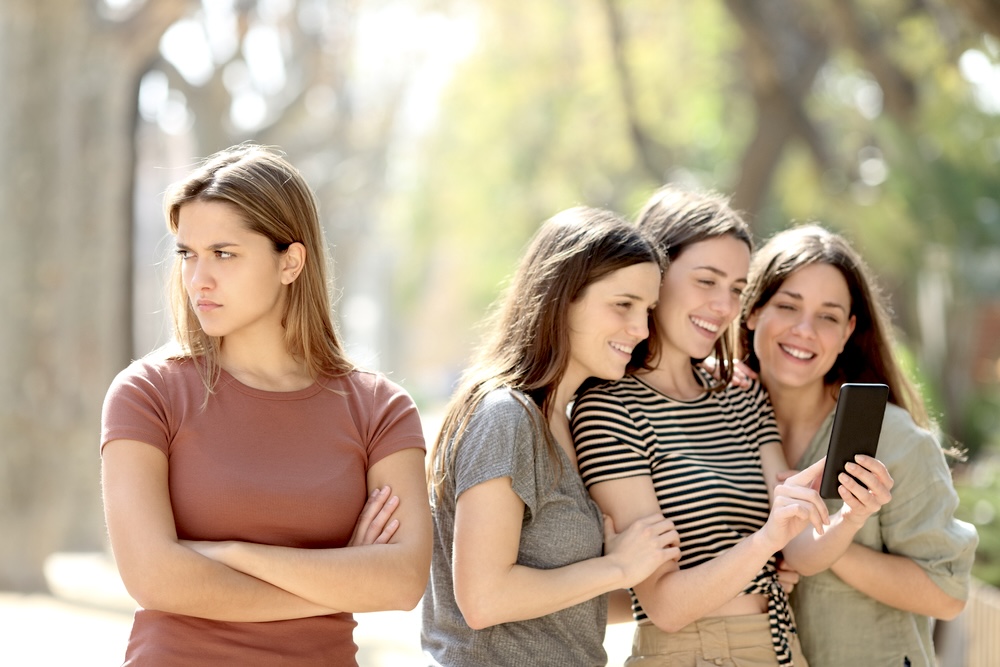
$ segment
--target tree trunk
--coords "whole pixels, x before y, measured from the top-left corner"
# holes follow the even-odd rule
[[[151,0],[126,22],[102,20],[89,3],[54,0],[5,0],[0,11],[0,76],[8,92],[0,109],[0,142],[7,157],[0,165],[0,211],[7,254],[0,266],[0,533],[0,589],[44,590],[42,565],[47,554],[65,548],[97,548],[103,544],[98,447],[102,398],[112,378],[130,359],[131,318],[129,314],[133,140],[138,82],[165,29],[186,10],[187,4]]]

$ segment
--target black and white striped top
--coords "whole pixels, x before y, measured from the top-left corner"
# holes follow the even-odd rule
[[[680,569],[694,567],[721,554],[763,526],[769,514],[769,499],[759,454],[760,446],[781,442],[774,414],[764,389],[755,381],[749,389],[731,387],[687,401],[672,399],[653,388],[637,376],[626,376],[623,380],[599,386],[578,399],[573,409],[572,426],[580,472],[587,487],[606,481],[646,475],[651,477],[663,515],[674,521],[681,543]],[[774,556],[742,592],[781,596],[776,606],[786,607],[784,594],[777,581]],[[648,619],[632,592],[633,614],[638,622]],[[708,388],[712,379],[699,369],[699,380]],[[778,621],[772,612],[772,625]]]

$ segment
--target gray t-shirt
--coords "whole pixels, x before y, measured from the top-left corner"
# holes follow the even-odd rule
[[[430,579],[422,602],[422,646],[430,664],[445,667],[507,666],[511,667],[578,666],[605,666],[607,658],[603,645],[607,616],[607,599],[604,595],[540,618],[497,625],[477,631],[468,627],[455,601],[453,577],[453,549],[456,500],[461,493],[478,484],[500,477],[510,477],[514,491],[525,504],[517,564],[540,569],[551,569],[603,555],[603,524],[600,511],[585,489],[579,475],[560,448],[559,453],[562,468],[558,480],[545,443],[534,439],[528,410],[538,409],[523,394],[504,389],[491,392],[477,408],[458,447],[453,467],[444,481],[440,501],[432,497],[434,540]]]

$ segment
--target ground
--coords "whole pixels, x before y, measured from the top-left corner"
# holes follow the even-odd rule
[[[130,628],[134,603],[128,596],[109,558],[101,553],[87,554],[56,554],[47,561],[46,573],[52,595],[24,595],[0,592],[0,666],[27,667],[71,664],[75,667],[106,667],[121,664]],[[361,667],[423,667],[419,645],[420,607],[412,611],[358,614],[355,639],[359,647],[358,661]],[[628,624],[609,627],[606,643],[610,665],[620,665],[629,654],[632,626]]]

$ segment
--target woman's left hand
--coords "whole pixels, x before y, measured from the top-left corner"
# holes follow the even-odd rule
[[[845,504],[840,512],[844,520],[861,525],[892,498],[891,491],[893,480],[884,464],[875,458],[862,455],[858,455],[855,462],[849,462],[844,466],[848,474],[840,472],[838,492]]]
[[[800,579],[800,574],[795,570],[791,568],[783,558],[777,559],[777,574],[779,583],[787,594],[790,594]]]

